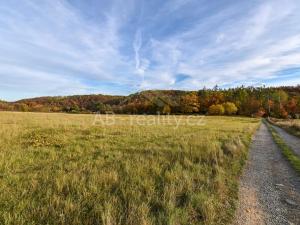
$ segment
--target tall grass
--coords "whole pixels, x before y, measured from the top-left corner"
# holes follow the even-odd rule
[[[205,125],[182,125],[175,129],[174,121],[167,124],[139,125],[130,123],[133,117],[125,116],[117,116],[114,125],[93,125],[94,115],[41,114],[35,113],[9,113],[1,112],[0,120],[0,224],[11,225],[65,224],[69,225],[82,224],[125,225],[168,224],[172,225],[215,224],[228,224],[234,213],[238,187],[238,177],[247,155],[247,149],[252,135],[260,121],[251,118],[205,117]],[[191,120],[195,122],[200,118],[196,117]],[[187,119],[182,115],[181,119]],[[154,119],[150,117],[145,120]]]

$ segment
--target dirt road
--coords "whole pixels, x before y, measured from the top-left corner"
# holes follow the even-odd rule
[[[280,150],[274,142],[265,124],[262,124],[254,138],[250,148],[249,158],[242,177],[239,195],[239,205],[236,214],[234,225],[261,224],[279,224],[277,225],[291,224],[300,225],[300,176],[292,169],[287,161],[281,154]]]
[[[299,138],[288,133],[284,130],[283,129],[273,125],[271,125],[283,139],[285,142],[294,152],[296,154],[300,157],[300,138]]]

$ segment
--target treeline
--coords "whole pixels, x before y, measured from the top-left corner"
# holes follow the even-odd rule
[[[216,86],[214,89],[204,89],[197,91],[180,91],[174,90],[146,91],[140,92],[127,96],[89,95],[84,95],[61,97],[44,97],[22,100],[15,102],[8,102],[0,101],[0,110],[6,111],[57,112],[80,113],[93,113],[97,112],[104,113],[133,114],[197,114],[226,115],[265,116],[269,116],[281,118],[291,117],[296,118],[300,113],[300,86],[271,88],[263,87],[242,87],[227,89],[221,89]]]

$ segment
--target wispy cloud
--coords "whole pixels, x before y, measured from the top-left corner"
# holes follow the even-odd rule
[[[184,33],[173,35],[160,42],[160,48],[153,48],[157,55],[163,54],[163,57],[154,57],[160,61],[159,66],[165,68],[170,67],[174,69],[173,76],[177,73],[188,74],[193,78],[185,81],[184,87],[189,88],[198,88],[205,85],[212,86],[216,84],[220,84],[225,86],[247,83],[254,84],[260,81],[268,83],[268,79],[274,79],[276,72],[293,66],[299,65],[299,36],[300,32],[298,22],[300,18],[297,13],[300,5],[295,1],[285,1],[284,4],[280,1],[266,1],[253,7],[248,5],[234,5],[219,11],[214,15],[209,15],[208,20],[201,18],[195,25]],[[221,24],[212,29],[206,25]],[[172,48],[166,51],[171,42]],[[182,87],[182,81],[179,86],[173,85],[176,87]]]
[[[122,22],[119,17],[115,16],[113,10],[109,13],[102,16],[98,22],[85,20],[79,11],[66,2],[56,0],[54,1],[44,1],[43,3],[35,1],[18,2],[18,1],[5,2],[0,3],[0,34],[0,47],[1,51],[0,60],[0,69],[1,83],[6,82],[13,82],[14,86],[18,84],[21,87],[25,85],[24,80],[29,80],[41,88],[37,89],[31,85],[34,90],[45,90],[47,91],[32,92],[33,94],[66,94],[65,90],[69,90],[69,94],[73,94],[84,91],[89,92],[90,87],[80,81],[90,79],[105,81],[110,81],[115,80],[117,75],[119,80],[125,82],[128,78],[125,74],[129,73],[130,65],[121,53],[119,49],[121,44],[119,33],[118,34]],[[5,79],[9,76],[15,75],[16,69],[23,79]],[[69,83],[68,88],[64,88],[59,91],[61,80],[65,80],[65,83]],[[53,83],[45,82],[48,79],[56,80],[57,84]],[[4,68],[16,68],[9,70]],[[76,79],[76,85],[72,85]]]
[[[139,74],[143,74],[144,71],[141,69],[140,54],[140,50],[142,46],[142,34],[140,29],[138,29],[135,34],[135,38],[133,44],[134,51],[135,53],[135,64],[136,72]]]

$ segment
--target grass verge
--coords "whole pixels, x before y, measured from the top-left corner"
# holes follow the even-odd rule
[[[285,142],[280,136],[277,132],[269,123],[265,121],[265,123],[267,126],[272,135],[274,140],[281,150],[283,154],[288,160],[291,164],[294,169],[300,174],[300,159],[293,151]]]

